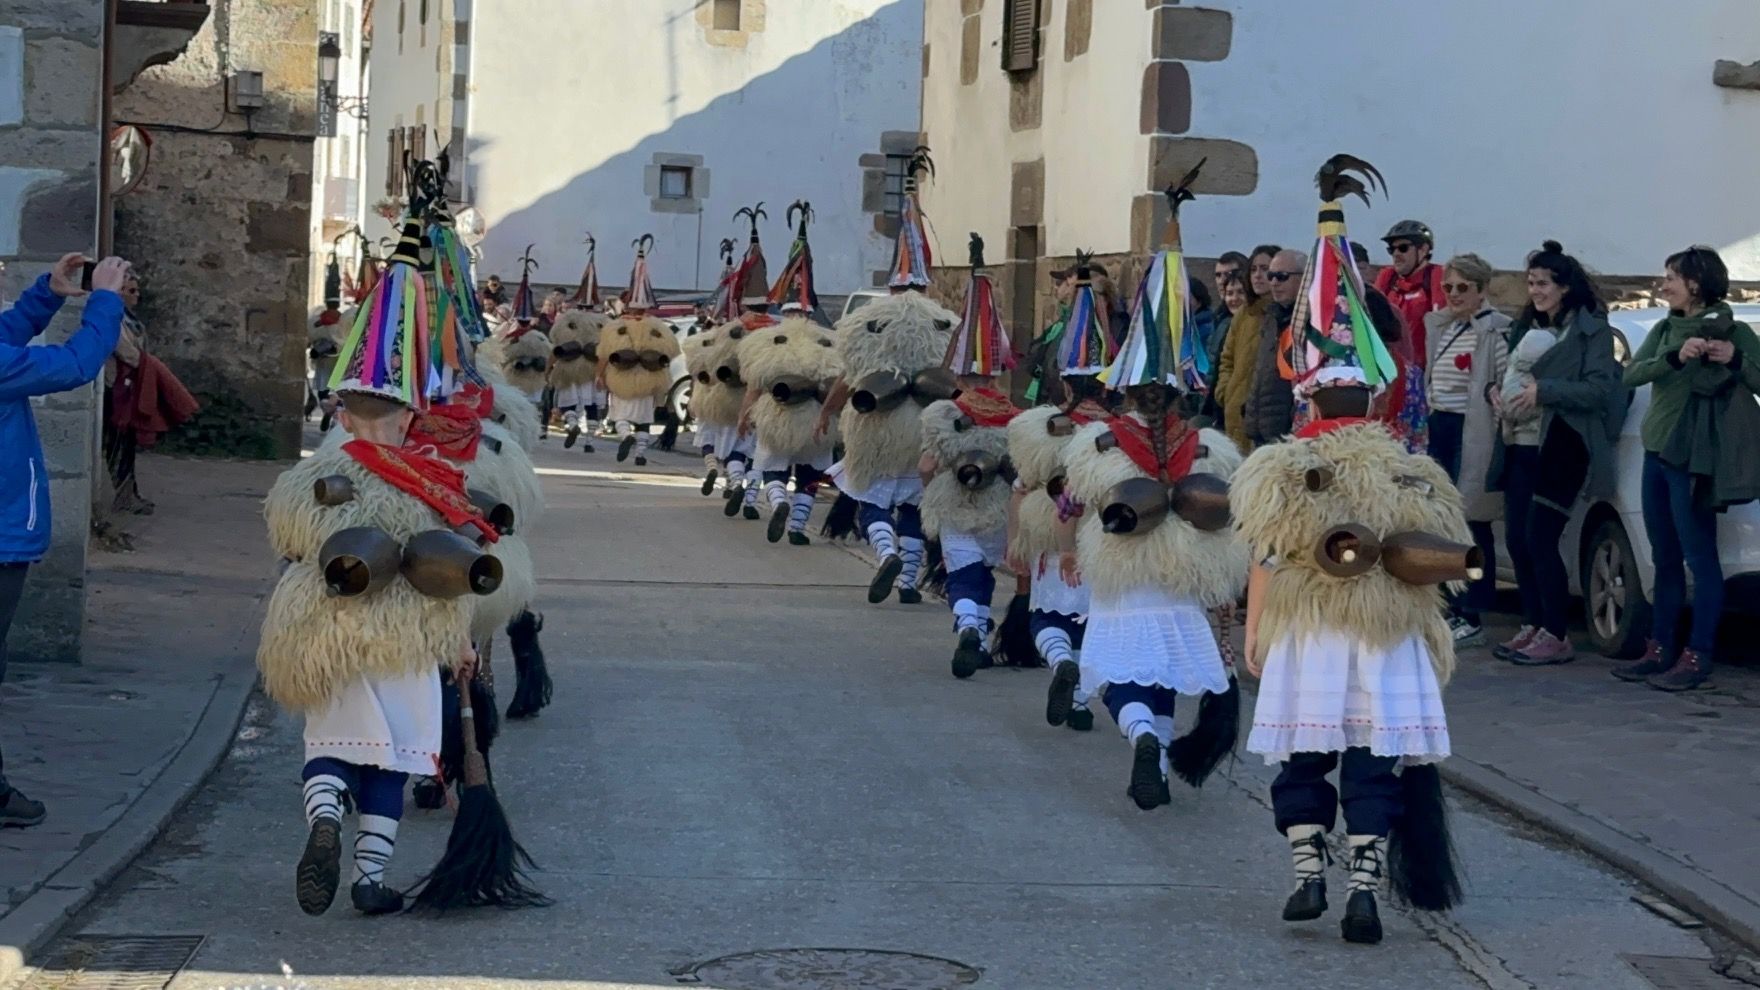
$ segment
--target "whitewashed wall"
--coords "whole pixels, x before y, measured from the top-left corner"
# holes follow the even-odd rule
[[[1043,119],[1040,129],[1015,132],[1010,127],[1010,82],[1001,67],[1002,3],[986,3],[981,12],[977,81],[969,85],[960,84],[963,21],[960,0],[932,0],[924,31],[930,46],[930,72],[923,124],[934,150],[939,175],[922,196],[945,258],[963,263],[966,232],[977,231],[991,247],[989,261],[1003,260],[1010,215],[1009,163],[1046,158],[1045,218],[1041,246],[1046,255],[1069,255],[1079,248],[1105,254],[1129,250],[1131,198],[1146,189],[1149,139],[1139,134],[1140,83],[1149,58],[1148,16],[1140,5],[1122,0],[1095,0],[1090,52],[1066,63],[1063,58],[1067,3],[1054,3],[1049,24],[1043,29],[1039,72],[1044,74]]]
[[[840,294],[869,284],[870,272],[887,267],[891,242],[874,233],[872,216],[862,212],[860,155],[879,151],[882,131],[918,129],[922,0],[767,0],[765,26],[741,48],[710,45],[698,20],[699,0],[498,0],[477,6],[472,29],[470,160],[477,205],[489,224],[484,267],[508,275],[527,243],[535,243],[542,281],[573,282],[584,259],[583,231],[598,236],[601,277],[613,285],[626,280],[634,237],[653,232],[652,276],[659,289],[708,288],[720,273],[714,250],[721,238],[744,234],[730,219],[739,206],[765,200],[772,220],[764,230],[774,276],[779,270],[790,238],[781,216],[790,200],[809,198],[818,214],[812,234],[821,291]],[[643,177],[655,153],[703,156],[711,189],[699,216],[652,212]]]
[[[1188,62],[1193,92],[1192,126],[1184,136],[1235,140],[1256,148],[1261,176],[1252,196],[1207,196],[1186,213],[1185,244],[1192,253],[1209,256],[1268,240],[1299,244],[1313,238],[1313,173],[1326,155],[1347,150],[1375,162],[1392,185],[1390,199],[1350,209],[1352,233],[1371,242],[1398,218],[1420,217],[1437,229],[1440,253],[1476,250],[1500,267],[1514,269],[1543,238],[1554,237],[1602,273],[1631,275],[1657,271],[1665,255],[1697,241],[1719,247],[1738,278],[1760,280],[1760,93],[1720,89],[1710,82],[1715,59],[1760,60],[1760,5],[1750,0],[1548,0],[1326,0],[1212,0],[1196,5],[1229,11],[1235,17],[1232,51],[1223,62]],[[979,84],[959,86],[960,0],[930,0],[927,32],[933,55],[924,120],[945,172],[926,200],[943,241],[968,229],[999,238],[1008,226],[1007,162],[1047,156],[1045,253],[1127,250],[1131,197],[1145,191],[1148,141],[1138,133],[1138,112],[1152,13],[1127,0],[1096,0],[1090,52],[1063,63],[1063,1],[1043,37],[1044,125],[1039,133],[1009,134],[1007,82],[999,67],[1000,3],[984,4]]]
[[[370,116],[365,136],[360,195],[362,227],[374,240],[393,232],[392,226],[374,214],[371,206],[386,198],[387,133],[393,128],[425,124],[428,128],[427,148],[430,156],[438,153],[443,140],[449,138],[452,83],[450,52],[442,51],[443,22],[450,22],[461,0],[428,0],[429,16],[424,37],[418,20],[421,0],[378,0],[374,8],[374,34],[369,69]],[[400,2],[404,8],[404,27],[400,51],[398,24]]]

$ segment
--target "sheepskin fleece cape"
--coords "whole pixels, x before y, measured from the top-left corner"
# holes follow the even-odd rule
[[[692,412],[704,424],[719,426],[731,426],[737,421],[745,392],[744,388],[725,385],[717,378],[717,370],[722,366],[738,364],[736,359],[738,348],[745,335],[745,328],[737,320],[718,326],[705,337],[709,340],[701,356],[703,368],[710,380],[706,384],[699,379],[693,386]]]
[[[1316,553],[1323,533],[1336,526],[1357,522],[1381,537],[1404,531],[1424,531],[1464,544],[1472,544],[1459,493],[1440,466],[1427,456],[1410,454],[1382,425],[1371,423],[1341,428],[1314,438],[1263,446],[1247,458],[1231,489],[1231,505],[1238,529],[1257,559],[1275,558],[1256,637],[1261,661],[1273,642],[1323,629],[1342,631],[1374,649],[1388,649],[1416,633],[1425,640],[1438,679],[1446,684],[1455,664],[1453,640],[1443,616],[1441,587],[1407,585],[1378,565],[1357,578],[1334,577],[1319,569]],[[1307,469],[1327,467],[1335,474],[1331,486],[1320,492],[1308,492],[1304,479]]]
[[[609,363],[609,356],[621,350],[658,351],[669,359],[680,355],[681,348],[670,327],[656,317],[627,315],[608,323],[600,335],[600,364],[610,393],[621,399],[634,401],[652,397],[658,401],[663,400],[672,383],[672,374],[669,366],[650,372],[640,366],[630,369],[620,369]]]
[[[964,414],[952,400],[939,400],[924,407],[921,419],[923,452],[933,455],[943,466],[926,487],[921,507],[926,532],[938,535],[945,530],[973,533],[995,532],[1006,527],[1011,488],[1008,482],[999,477],[977,491],[967,490],[958,483],[953,466],[968,454],[986,454],[999,459],[1007,454],[1007,433],[1005,428],[973,428],[962,432],[954,429],[954,422]]]
[[[515,361],[539,358],[548,361],[551,354],[551,341],[543,332],[533,329],[524,334],[516,340],[503,335],[492,336],[481,343],[477,351],[479,366],[486,364],[493,367],[503,381],[524,394],[535,394],[541,392],[547,382],[547,370],[520,370],[513,367]]]
[[[942,366],[957,317],[920,293],[908,292],[880,299],[844,317],[836,326],[839,356],[842,362],[846,381],[853,387],[862,379],[877,372],[888,371],[911,375],[928,368]]]
[[[1006,429],[1008,453],[1017,473],[1020,485],[1027,490],[1016,510],[1016,525],[1011,537],[1009,550],[1012,556],[1031,567],[1042,555],[1056,551],[1058,521],[1055,501],[1045,490],[1046,483],[1062,470],[1062,454],[1071,437],[1053,436],[1047,430],[1048,422],[1062,410],[1046,404],[1025,410],[1010,421]]]
[[[317,554],[325,539],[344,528],[377,526],[402,543],[425,530],[445,527],[443,520],[427,506],[370,473],[338,448],[321,451],[285,472],[271,489],[265,508],[272,546],[289,562],[271,595],[256,657],[267,694],[279,704],[298,713],[319,709],[329,701],[332,692],[362,676],[400,676],[454,660],[467,635],[472,604],[464,599],[440,600],[421,595],[400,575],[374,594],[351,598],[332,598],[326,593]],[[355,498],[335,508],[318,505],[311,489],[315,480],[333,475],[347,476],[355,487]]]
[[[549,333],[549,338],[554,348],[577,342],[586,351],[597,345],[601,332],[607,321],[605,315],[584,310],[569,310],[562,313],[554,323]],[[594,380],[597,368],[595,359],[584,355],[571,361],[555,361],[550,372],[550,383],[558,387],[574,387],[588,384]]]
[[[491,421],[503,427],[516,443],[530,453],[539,441],[542,430],[540,411],[525,395],[515,389],[495,365],[481,361],[476,368],[492,392]]]
[[[837,324],[838,353],[842,362],[844,380],[852,390],[869,375],[885,371],[906,375],[942,365],[956,317],[922,294],[906,292],[881,299],[848,315]],[[840,430],[845,445],[844,472],[853,490],[863,490],[884,479],[915,474],[922,443],[919,419],[922,407],[910,399],[888,410],[867,414],[858,413],[849,405],[841,413]]]
[[[1234,602],[1245,586],[1250,561],[1246,544],[1230,529],[1205,533],[1171,513],[1149,531],[1118,535],[1103,532],[1100,514],[1107,491],[1125,480],[1148,477],[1121,449],[1098,451],[1094,440],[1109,431],[1105,423],[1091,423],[1078,430],[1064,452],[1071,492],[1086,505],[1077,533],[1077,555],[1085,580],[1096,597],[1115,597],[1135,587],[1161,586],[1210,608]],[[1208,453],[1194,462],[1192,472],[1231,480],[1243,461],[1238,449],[1221,431],[1201,429],[1199,443],[1208,448]]]
[[[775,455],[801,459],[810,452],[824,449],[827,443],[814,437],[823,402],[816,400],[786,406],[779,403],[769,394],[772,386],[786,377],[799,377],[817,383],[824,395],[842,370],[832,334],[803,317],[787,317],[774,327],[761,328],[748,334],[736,345],[742,375],[748,387],[757,389],[760,395],[753,409],[753,421],[761,446]]]
[[[505,427],[486,420],[483,424],[484,437],[500,441],[501,449],[498,453],[487,443],[479,444],[477,460],[455,465],[465,473],[467,489],[479,489],[506,503],[515,511],[515,531],[528,535],[541,519],[545,506],[540,482],[530,456]],[[337,429],[326,434],[319,448],[319,454],[329,457],[339,457],[360,472],[366,472],[339,450],[350,438],[345,431]],[[311,482],[339,471],[328,471],[318,475],[299,475],[308,499]],[[285,473],[283,481],[298,471],[310,471],[317,458],[311,458]],[[279,480],[269,495],[272,507],[283,482]],[[271,507],[270,518],[273,533],[275,513]]]
[[[471,610],[470,637],[478,643],[487,643],[527,606],[536,596],[535,566],[526,536],[520,531],[516,520],[516,533],[501,536],[490,551],[501,561],[504,577],[496,591],[486,596],[467,596],[463,599]]]
[[[1026,409],[1012,419],[1006,428],[1008,453],[1023,487],[1029,490],[1043,488],[1062,468],[1061,455],[1069,440],[1070,436],[1054,436],[1048,433],[1048,423],[1062,411],[1058,407],[1046,405]]]

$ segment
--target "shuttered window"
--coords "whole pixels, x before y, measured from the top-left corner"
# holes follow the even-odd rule
[[[1009,72],[1028,71],[1036,68],[1038,60],[1039,0],[1005,0],[1002,53],[1004,70]]]

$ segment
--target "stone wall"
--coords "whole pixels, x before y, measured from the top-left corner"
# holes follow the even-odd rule
[[[302,351],[308,294],[313,140],[316,130],[317,4],[297,0],[215,0],[210,17],[178,62],[149,69],[114,100],[116,121],[142,124],[154,135],[152,162],[140,187],[114,204],[117,250],[134,261],[144,277],[142,312],[150,346],[204,402],[204,412],[171,439],[197,451],[259,457],[297,457],[305,369]],[[227,81],[238,70],[262,71],[266,105],[251,117],[228,112]]]
[[[104,0],[0,0],[0,163],[0,258],[7,268],[0,289],[8,303],[64,253],[96,253],[99,212],[98,170],[103,139],[99,121]],[[6,647],[15,660],[78,661],[85,600],[84,576],[97,444],[96,389],[88,387],[32,401],[32,407],[45,448],[53,522],[51,552],[32,572]],[[79,307],[75,302],[66,307],[41,341],[57,343],[78,327]]]

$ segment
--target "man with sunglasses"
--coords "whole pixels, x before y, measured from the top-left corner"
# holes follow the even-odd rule
[[[1290,323],[1308,258],[1304,252],[1283,249],[1275,255],[1266,276],[1271,299],[1261,324],[1258,356],[1253,371],[1252,385],[1246,396],[1244,419],[1248,434],[1255,447],[1282,440],[1292,429],[1294,410],[1293,384],[1283,377],[1279,356],[1279,342]]]
[[[1445,308],[1447,304],[1442,288],[1443,268],[1432,261],[1434,242],[1432,231],[1426,224],[1415,220],[1402,220],[1394,225],[1383,238],[1393,264],[1377,273],[1373,286],[1385,295],[1402,316],[1411,343],[1411,359],[1422,368],[1428,362],[1425,317],[1428,313]]]

